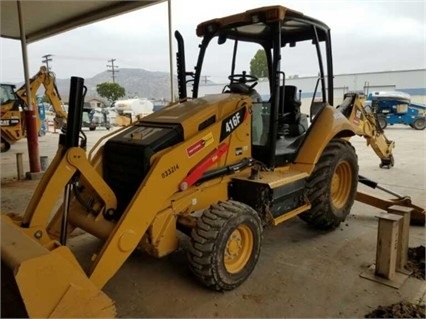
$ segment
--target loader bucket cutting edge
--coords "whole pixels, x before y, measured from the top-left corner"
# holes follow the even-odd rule
[[[116,315],[115,307],[112,300],[90,281],[69,248],[62,246],[50,251],[42,246],[23,232],[13,223],[9,217],[2,215],[1,220],[1,242],[2,276],[7,273],[2,267],[9,268],[18,289],[27,313],[29,317],[59,318],[92,317],[110,318]],[[2,290],[2,295],[7,293]]]

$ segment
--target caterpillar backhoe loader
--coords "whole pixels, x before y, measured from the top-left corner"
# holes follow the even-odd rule
[[[83,78],[71,77],[69,110],[66,133],[61,134],[57,153],[34,194],[21,220],[2,215],[1,246],[3,269],[11,269],[29,317],[112,317],[115,311],[113,303],[101,290],[138,246],[156,258],[165,256],[179,248],[177,230],[189,236],[188,263],[195,276],[206,286],[219,291],[235,289],[248,278],[258,261],[264,225],[277,225],[297,215],[314,227],[331,230],[336,228],[349,214],[357,192],[358,168],[357,156],[349,141],[350,136],[363,133],[354,122],[362,119],[356,111],[347,114],[329,105],[328,101],[333,101],[333,73],[331,59],[330,30],[324,23],[282,6],[265,7],[202,23],[196,29],[202,40],[195,72],[186,72],[183,38],[177,32],[178,52],[179,101],[147,116],[130,126],[111,133],[103,139],[86,155],[84,135],[80,136],[81,116],[85,90]],[[295,86],[287,85],[281,65],[285,50],[301,42],[312,44],[320,71],[314,94],[309,117],[300,113],[300,103]],[[213,38],[220,45],[232,44],[229,83],[220,93],[199,96],[204,58]],[[270,98],[264,101],[255,90],[257,79],[243,71],[236,73],[238,47],[240,43],[256,44],[266,50]],[[103,245],[88,262],[77,261],[67,243],[76,227],[103,240]],[[413,208],[414,215],[424,219],[424,210],[414,205],[406,197],[403,204]],[[349,110],[358,101],[355,94],[347,100]],[[55,211],[55,200],[63,195],[62,207]],[[325,45],[327,62],[324,69],[321,44]],[[187,80],[192,81],[192,97],[187,96]]]
[[[25,84],[14,92],[14,85],[1,84],[1,144],[1,152],[5,152],[9,150],[11,145],[25,136],[25,118],[23,114],[23,105],[27,105],[27,94]],[[45,94],[49,99],[54,109],[56,115],[55,117],[56,127],[61,128],[65,123],[67,115],[62,106],[61,99],[55,83],[55,78],[52,72],[48,72],[47,68],[42,66],[37,74],[30,79],[30,88],[33,105],[36,106],[36,93],[42,84],[45,89]],[[39,131],[41,126],[40,118],[37,107],[34,108],[37,120],[37,131]]]
[[[15,85],[11,84],[1,83],[0,86],[1,115],[0,123],[1,125],[1,152],[5,152],[9,150],[11,146],[11,144],[24,137],[25,136],[24,121],[24,117],[21,104],[18,97],[15,92]],[[39,129],[41,123],[37,123]]]

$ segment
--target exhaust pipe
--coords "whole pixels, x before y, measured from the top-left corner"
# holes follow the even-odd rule
[[[67,125],[64,144],[65,148],[78,147],[79,141],[79,135],[82,125],[82,117],[83,111],[84,99],[87,89],[84,85],[84,79],[79,77],[71,77],[70,89],[69,104],[69,108],[67,120]]]

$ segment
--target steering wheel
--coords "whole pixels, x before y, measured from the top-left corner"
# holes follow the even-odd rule
[[[246,74],[246,71],[243,71],[242,74],[235,74],[228,76],[228,78],[231,82],[231,84],[234,83],[241,83],[245,84],[246,83],[250,83],[258,81],[258,78],[252,75],[250,75]]]
[[[250,94],[251,90],[259,83],[257,82],[258,78],[256,77],[251,75],[247,75],[245,71],[243,71],[242,74],[235,74],[228,76],[228,78],[231,82],[230,84],[226,85],[223,91],[224,93],[226,90],[226,88],[229,88],[230,92],[235,93]],[[247,85],[247,83],[253,83],[251,86]]]

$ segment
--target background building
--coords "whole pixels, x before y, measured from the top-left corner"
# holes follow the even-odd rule
[[[404,92],[410,95],[412,102],[426,104],[426,69],[418,69],[414,70],[386,71],[335,75],[334,80],[334,105],[336,106],[342,102],[344,93],[351,91],[357,91],[366,94],[377,91],[399,91]],[[294,85],[301,91],[302,109],[303,113],[308,113],[309,107],[313,97],[318,77],[314,76],[302,77],[295,75],[289,76],[286,80],[286,85]],[[227,83],[223,83],[219,84],[215,83],[200,86],[200,95],[211,94],[222,92],[222,90]],[[269,94],[269,85],[267,80],[260,79],[259,82],[255,88],[263,98],[268,98]]]

